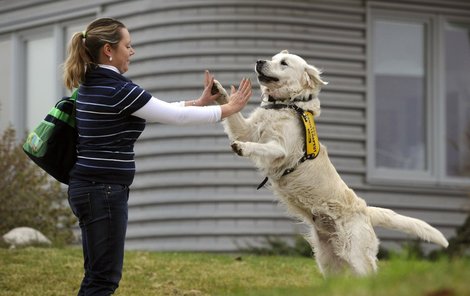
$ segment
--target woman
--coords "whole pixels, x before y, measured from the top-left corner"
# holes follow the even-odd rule
[[[68,192],[71,209],[78,218],[82,236],[85,274],[78,295],[110,295],[117,289],[122,273],[125,235],[127,227],[127,219],[129,187],[133,181],[135,169],[133,145],[144,129],[146,122],[157,122],[173,124],[191,124],[216,122],[241,110],[247,103],[251,95],[251,84],[249,80],[243,79],[237,91],[233,86],[228,103],[221,106],[216,105],[201,107],[212,103],[218,97],[210,93],[214,77],[206,70],[204,90],[199,99],[185,102],[169,103],[156,99],[149,93],[121,75],[128,70],[130,58],[135,52],[131,45],[130,33],[121,22],[110,18],[100,18],[90,23],[85,31],[74,34],[68,48],[68,56],[64,66],[64,82],[68,89],[79,87],[78,97],[76,103],[76,121],[78,133],[78,159],[71,172]]]

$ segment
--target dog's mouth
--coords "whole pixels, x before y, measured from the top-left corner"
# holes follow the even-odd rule
[[[258,78],[259,82],[265,83],[278,82],[279,80],[278,78],[271,76],[265,75],[263,72],[264,62],[260,61],[258,61],[255,68],[256,73],[258,74]]]
[[[259,73],[258,74],[258,78],[259,82],[268,83],[274,82],[278,82],[279,80],[278,78],[269,76]]]

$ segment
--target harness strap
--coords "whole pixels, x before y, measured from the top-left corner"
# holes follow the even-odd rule
[[[289,99],[293,102],[309,101],[313,99],[313,95],[310,94],[307,98],[301,97],[296,97],[292,99]],[[271,102],[276,103],[278,100],[271,96],[268,96],[268,101]]]
[[[310,110],[303,110],[303,109],[293,104],[278,104],[276,103],[263,106],[261,108],[278,110],[286,108],[292,109],[296,111],[301,121],[305,136],[305,140],[304,155],[297,163],[294,167],[287,169],[283,172],[282,176],[289,174],[294,171],[297,167],[299,165],[307,160],[315,159],[320,152],[320,145],[317,134],[313,114]],[[257,186],[257,191],[267,183],[268,179],[266,176],[265,179]]]
[[[257,190],[258,190],[264,186],[267,182],[268,181],[268,177],[265,177],[262,182],[258,185]]]

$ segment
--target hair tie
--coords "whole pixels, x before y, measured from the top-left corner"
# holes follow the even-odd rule
[[[86,38],[86,31],[82,31],[82,38]]]

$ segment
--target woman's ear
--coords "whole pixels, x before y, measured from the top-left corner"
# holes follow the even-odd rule
[[[107,44],[104,44],[103,48],[103,52],[104,54],[107,58],[108,60],[112,55],[112,48],[110,44],[109,43],[105,43]]]

